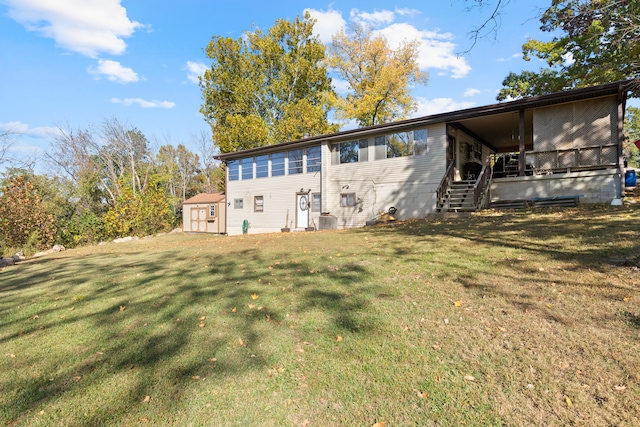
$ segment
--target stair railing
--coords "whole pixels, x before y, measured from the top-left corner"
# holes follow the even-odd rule
[[[444,197],[444,195],[450,184],[453,180],[454,176],[454,167],[453,169],[454,162],[450,162],[438,188],[436,193],[437,199],[437,210],[440,211],[442,207],[440,205],[441,201]]]
[[[474,207],[478,208],[480,202],[484,195],[487,188],[489,187],[492,175],[491,170],[491,157],[487,155],[485,162],[476,182],[474,186]]]

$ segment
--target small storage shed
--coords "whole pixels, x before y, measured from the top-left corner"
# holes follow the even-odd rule
[[[183,210],[183,231],[194,233],[207,233],[226,234],[226,199],[224,193],[202,193],[184,201],[182,206]]]

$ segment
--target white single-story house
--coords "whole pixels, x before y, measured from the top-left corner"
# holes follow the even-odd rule
[[[227,234],[241,234],[244,223],[249,233],[359,227],[365,225],[391,209],[397,219],[421,218],[434,213],[450,211],[471,211],[491,206],[509,206],[520,203],[609,202],[624,195],[624,168],[622,156],[622,128],[627,94],[634,81],[617,82],[474,108],[349,130],[220,155],[219,159],[226,163]]]
[[[200,193],[186,200],[182,204],[183,226],[183,232],[194,233],[205,233],[226,234],[226,201],[224,193]]]

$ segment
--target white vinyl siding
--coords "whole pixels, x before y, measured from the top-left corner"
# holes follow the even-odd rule
[[[384,148],[384,158],[375,161],[327,165],[327,176],[323,183],[323,211],[327,211],[338,218],[338,228],[344,228],[362,226],[369,220],[374,218],[391,207],[396,207],[398,211],[395,217],[399,219],[412,218],[420,218],[435,211],[436,207],[435,193],[446,171],[446,125],[442,123],[428,127],[426,146],[422,140],[421,153],[393,158],[386,158],[386,144]],[[342,193],[355,193],[357,200],[356,206],[340,207]],[[376,160],[376,150],[380,150],[381,145],[375,146],[375,137],[369,138],[368,157]]]

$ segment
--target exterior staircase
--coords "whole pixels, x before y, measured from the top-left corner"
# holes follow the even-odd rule
[[[475,212],[478,208],[474,202],[474,189],[476,185],[476,180],[463,180],[461,181],[455,181],[450,184],[443,196],[438,201],[438,212]]]

